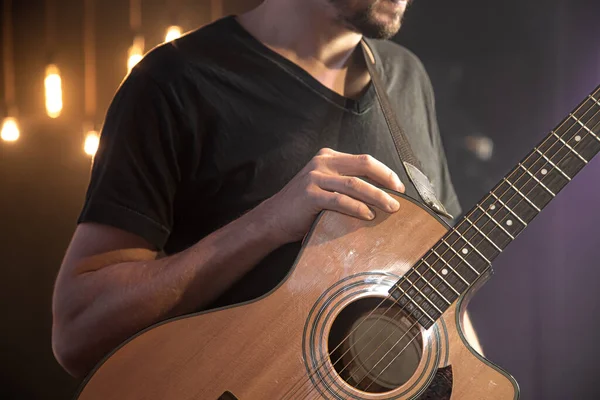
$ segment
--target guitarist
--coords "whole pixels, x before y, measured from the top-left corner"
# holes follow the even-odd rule
[[[53,350],[58,361],[72,376],[83,377],[112,349],[147,326],[175,316],[251,300],[271,290],[285,277],[299,251],[302,239],[321,210],[333,210],[366,220],[373,218],[372,208],[393,214],[400,206],[382,187],[420,199],[404,170],[371,85],[360,41],[364,37],[415,155],[449,213],[457,217],[461,210],[450,178],[437,125],[431,84],[421,63],[411,52],[387,40],[399,31],[407,2],[400,0],[266,0],[259,7],[243,15],[226,17],[153,50],[134,68],[118,90],[107,113],[82,213],[57,278],[53,300]]]

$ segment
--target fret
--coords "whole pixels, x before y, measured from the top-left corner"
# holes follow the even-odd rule
[[[497,222],[496,219],[488,214],[482,207],[477,204],[476,207],[482,211],[488,218],[490,220],[508,236],[513,240],[514,240],[514,236],[510,233],[503,227],[501,223]]]
[[[520,163],[518,165],[530,176],[542,187],[553,197],[557,196],[556,195],[556,194],[547,187],[534,175],[526,168]]]
[[[510,215],[506,209],[502,207],[496,207],[493,212],[493,217],[496,221],[492,221],[490,213],[484,213],[485,208],[481,209],[477,207],[469,214],[469,220],[474,221],[474,225],[487,235],[499,248],[504,249],[524,227],[516,221],[512,220]],[[494,223],[498,221],[498,225]]]
[[[410,286],[416,290],[422,298],[427,299],[427,300],[436,310],[440,315],[444,312],[438,308],[435,304],[435,302],[431,301],[428,296],[425,295],[415,283],[410,280],[409,274],[404,275],[405,282],[408,282],[409,286]],[[411,290],[410,287],[409,290]],[[410,296],[410,291],[409,294]]]
[[[501,253],[499,252],[496,247],[487,240],[484,234],[480,233],[471,223],[468,219],[469,213],[455,229],[457,235],[460,235],[459,244],[461,239],[470,247],[475,250],[478,255],[483,258],[486,266],[491,264],[491,260]]]
[[[471,282],[468,281],[452,267],[453,266],[435,251],[437,250],[432,250],[432,253],[436,255],[442,263],[452,271],[465,285],[470,286]],[[442,270],[442,273],[444,273],[444,270]]]
[[[568,178],[567,179],[571,180],[571,178],[564,172],[553,162],[548,158],[536,147],[534,150],[535,151],[541,155],[544,159],[556,169],[564,176]]]
[[[519,185],[520,192],[522,193],[541,209],[542,209],[555,197],[550,193],[548,192],[526,173],[521,170],[519,167],[517,172],[521,174],[514,182],[513,185]],[[518,200],[522,202],[520,198]]]
[[[473,228],[474,228],[491,244],[495,247],[497,251],[501,253],[502,251],[503,250],[499,247],[486,235],[471,221],[470,221],[468,217],[469,216],[465,217],[465,220],[469,222]]]
[[[412,272],[416,272],[419,276],[419,279],[423,280],[435,293],[438,297],[440,299],[444,301],[449,306],[453,303],[450,301],[440,292],[438,290],[435,286],[418,271],[418,268],[414,268]]]
[[[591,95],[589,95],[588,98],[590,99],[594,102],[599,106],[600,106],[600,100],[597,99]]]
[[[431,250],[428,255],[424,257],[424,261],[434,269],[439,274],[443,277],[445,283],[460,295],[463,291],[467,289],[469,284],[462,279],[451,269],[447,268],[446,264]]]
[[[436,246],[435,254],[439,255],[441,260],[445,263],[445,265],[458,275],[469,285],[476,281],[480,274],[472,265],[469,265],[468,261],[463,257],[457,256],[456,251],[443,240]]]
[[[518,219],[521,224],[525,227],[527,227],[528,224],[518,215],[499,198],[492,192],[489,193],[503,206],[501,207],[503,207],[509,211],[514,217]]]
[[[556,166],[552,161],[544,157],[540,156],[537,160],[533,161],[531,165],[527,167],[527,163],[531,161],[534,155],[538,156],[540,154],[535,151],[522,161],[523,165],[531,171],[532,170],[537,169],[539,173],[545,169],[548,172],[552,171],[556,171],[569,182],[572,179]],[[539,166],[537,165],[538,161],[542,161],[542,165]]]
[[[426,280],[430,281],[433,286],[443,294],[444,298],[449,299],[451,302],[458,298],[460,292],[458,291],[428,263],[423,259],[421,259],[421,263],[416,268],[421,276],[423,276]]]
[[[510,187],[506,182],[501,182],[494,190],[490,192],[491,197],[488,196],[482,203],[481,206],[485,209],[492,209],[499,207],[503,207],[509,211],[514,216],[518,217],[519,222],[528,224],[539,213],[538,208],[533,206],[529,203],[522,200],[515,190]],[[501,193],[503,198],[496,195],[496,192]]]
[[[517,188],[507,179],[505,178],[502,179],[513,189],[525,200],[539,212],[541,211],[532,201]]]
[[[564,146],[555,146],[559,148],[557,148],[555,153],[552,158],[556,161],[556,165],[565,172],[568,176],[575,176],[586,164],[578,158],[573,156],[571,151],[570,151]]]
[[[402,308],[410,313],[421,325],[432,324],[435,322],[435,319],[426,312],[409,296],[399,288],[395,288],[390,294]],[[428,320],[424,323],[420,322],[424,315]]]
[[[600,138],[590,129],[577,118],[572,114],[569,116],[576,120],[577,123],[597,140],[600,141]]]
[[[586,135],[581,138],[575,146],[579,152],[591,159],[600,151],[600,142],[597,141],[589,135]]]
[[[587,162],[589,161],[584,158],[569,145],[559,136],[553,131],[552,130],[551,134],[557,137],[560,142],[565,146],[574,154],[581,160],[586,164],[589,163]]]
[[[435,305],[431,299],[424,295],[418,286],[408,279],[409,272],[404,276],[391,288],[389,292],[392,297],[403,306],[409,307],[409,303],[413,303],[418,309],[420,311],[432,318],[435,318],[443,312]],[[401,300],[404,296],[408,298],[409,302]]]
[[[566,117],[563,121],[555,130],[563,139],[571,144],[574,136],[583,136],[585,133],[578,121],[579,121],[591,129],[594,127],[594,116],[600,111],[594,102],[587,99],[583,103]]]
[[[550,165],[545,163],[539,168],[536,167],[537,171],[533,175],[539,180],[549,189],[553,191],[553,193],[557,194],[570,182],[566,178]]]
[[[402,279],[400,285],[396,284],[394,289],[400,292],[400,293],[395,292],[393,288],[391,295],[398,301],[404,296],[408,297],[409,300],[417,306],[420,311],[432,319],[436,318],[443,313],[433,302],[433,301],[423,294],[419,288],[408,279],[406,274]]]
[[[469,215],[469,219],[497,245],[503,250],[513,239],[513,238],[517,233],[510,232],[516,229],[518,221],[513,221],[510,217],[508,211],[502,207],[496,207],[493,213],[495,221],[491,220],[491,215],[486,213],[478,207],[475,207]],[[506,219],[511,220],[506,225],[506,227],[502,226]],[[500,226],[495,223],[498,222]]]
[[[461,261],[467,265],[478,277],[480,274],[467,260],[463,258],[461,254],[458,252],[442,238],[441,241],[444,244],[457,256],[461,259]]]
[[[446,243],[451,242],[453,248],[459,249],[463,256],[469,263],[472,266],[481,274],[491,265],[491,261],[475,246],[470,242],[456,229],[448,234],[447,235],[445,241]]]

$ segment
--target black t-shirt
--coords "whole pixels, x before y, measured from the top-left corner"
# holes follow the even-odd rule
[[[259,42],[230,16],[195,31],[175,41],[155,48],[136,66],[119,88],[106,116],[85,202],[79,221],[107,224],[137,234],[168,254],[180,252],[275,194],[300,171],[320,149],[326,147],[353,154],[368,153],[396,171],[407,188],[407,195],[419,199],[403,168],[371,84],[357,100],[346,98],[325,87],[304,70]],[[393,107],[424,172],[432,182],[440,199],[452,215],[459,216],[460,207],[450,179],[436,120],[432,87],[421,62],[406,49],[390,41],[368,40]],[[300,249],[300,243],[291,243],[274,251],[214,303],[213,307],[239,302],[260,296],[275,286],[289,271]]]

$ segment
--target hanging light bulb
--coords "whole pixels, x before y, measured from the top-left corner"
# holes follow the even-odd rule
[[[129,48],[128,55],[128,61],[127,63],[129,73],[137,63],[142,60],[144,51],[144,38],[141,36],[136,36],[133,45]]]
[[[19,139],[20,135],[19,128],[16,119],[12,117],[8,117],[4,119],[2,127],[0,134],[1,139],[8,142],[13,142]]]
[[[84,145],[84,152],[88,155],[93,157],[96,153],[99,146],[100,137],[97,131],[91,130],[93,131],[88,131],[85,138]]]
[[[59,69],[55,64],[49,64],[46,69],[46,74],[44,82],[45,86],[45,90],[46,110],[49,117],[56,118],[60,115],[63,107],[62,94],[62,83]]]
[[[131,71],[143,57],[142,53],[140,49],[134,46],[131,46],[129,50],[129,55],[127,64],[128,66],[128,71]]]
[[[170,26],[167,31],[165,38],[165,42],[169,42],[178,38],[182,36],[182,31],[180,27],[178,26]]]

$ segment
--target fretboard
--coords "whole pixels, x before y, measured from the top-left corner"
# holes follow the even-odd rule
[[[392,297],[425,328],[429,328],[460,296],[491,268],[491,263],[528,225],[600,150],[600,85],[588,96],[472,209],[429,251],[396,284],[390,291]]]

